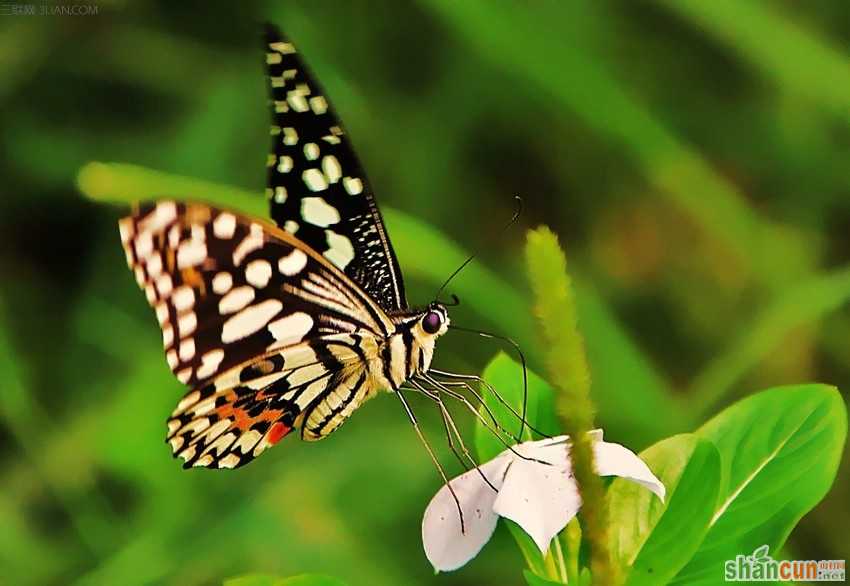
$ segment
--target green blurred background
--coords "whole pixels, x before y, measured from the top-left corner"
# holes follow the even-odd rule
[[[640,449],[673,432],[689,430],[739,396],[776,384],[818,380],[848,388],[850,367],[850,20],[846,1],[695,0],[519,2],[428,0],[415,3],[376,2],[194,3],[92,1],[94,16],[0,16],[0,321],[0,584],[216,584],[224,577],[256,571],[285,575],[314,571],[335,575],[353,584],[521,584],[521,557],[505,531],[459,573],[434,576],[420,548],[420,514],[440,483],[397,402],[386,396],[367,405],[337,435],[316,445],[290,439],[253,465],[235,472],[182,471],[163,442],[166,417],[182,392],[163,360],[157,324],[125,265],[115,222],[123,210],[84,199],[76,185],[77,171],[90,160],[126,162],[262,193],[269,135],[258,23],[273,19],[296,41],[347,126],[387,215],[413,302],[425,303],[464,250],[481,249],[481,260],[452,284],[464,303],[453,311],[454,322],[516,336],[539,367],[521,256],[525,228],[545,221],[561,235],[580,294],[580,326],[587,339],[600,422],[608,439]],[[787,549],[805,559],[846,557],[850,502],[847,454],[832,492],[795,530]],[[450,369],[475,373],[499,347],[455,334],[441,340],[436,363]],[[500,234],[517,193],[527,207],[517,227]],[[437,414],[416,404],[436,444],[444,444]]]

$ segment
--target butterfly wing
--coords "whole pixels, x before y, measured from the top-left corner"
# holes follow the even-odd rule
[[[161,201],[119,221],[127,261],[160,321],[168,364],[180,381],[194,387],[230,369],[274,350],[322,335],[363,330],[384,338],[393,326],[382,310],[335,267],[291,235],[271,225],[202,204]]]
[[[267,192],[271,200],[271,216],[276,223],[322,254],[343,271],[387,311],[407,308],[400,270],[370,186],[345,133],[326,96],[299,58],[293,45],[275,27],[268,25],[266,35],[267,50],[266,59],[271,98],[273,144],[268,160],[268,177]]]
[[[169,440],[188,465],[231,467],[245,464],[299,424],[316,406],[351,395],[348,405],[364,392],[366,380],[353,389],[370,353],[377,353],[377,341],[386,337],[393,326],[383,310],[331,263],[291,235],[275,226],[202,204],[159,201],[118,222],[127,261],[160,322],[168,365],[180,381],[196,389],[186,394],[169,422]],[[336,427],[316,422],[303,434],[308,440],[324,437]]]
[[[328,335],[277,351],[222,375],[202,388],[189,392],[180,402],[168,422],[168,440],[175,456],[184,459],[184,467],[236,468],[248,463],[297,427],[302,427],[302,437],[312,440],[321,439],[336,429],[359,404],[358,396],[367,396],[375,390],[368,385],[367,370],[362,360],[362,349],[369,342],[364,335]],[[336,418],[326,416],[329,406]]]

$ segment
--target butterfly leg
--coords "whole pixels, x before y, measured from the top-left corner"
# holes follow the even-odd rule
[[[439,381],[424,374],[423,378],[428,381],[431,385],[438,388],[453,398],[460,400],[457,392],[448,393],[451,388],[459,388],[467,391],[472,394],[478,404],[485,412],[490,422],[489,424],[485,421],[481,421],[488,429],[492,426],[506,436],[518,442],[518,438],[502,427],[492,410],[478,391],[466,382],[457,382]]]
[[[428,441],[421,429],[415,416],[401,389],[394,392],[399,398],[421,442],[430,456],[442,479],[452,496],[457,508],[460,520],[461,532],[465,534],[465,527],[463,513],[459,499],[445,472]]]
[[[466,462],[458,452],[453,438],[457,439],[461,451],[467,460],[477,471],[486,484],[495,491],[499,492],[493,484],[480,469],[479,465],[471,454],[465,443],[461,434],[447,406],[443,401],[438,389],[428,390],[416,380],[411,380],[410,382],[417,390],[436,403],[440,410],[444,425],[446,430],[449,446],[467,471],[470,469]]]
[[[450,381],[454,386],[463,387],[471,392],[476,393],[470,383],[476,383],[480,384],[485,388],[522,423],[522,426],[528,426],[534,433],[543,438],[551,438],[551,436],[541,431],[534,427],[508,402],[501,395],[491,384],[479,376],[454,373],[432,368],[428,370],[428,375],[435,375],[447,380],[439,381],[445,384]],[[467,384],[459,384],[464,381]]]
[[[458,450],[455,440],[456,432],[453,432],[454,423],[450,413],[445,409],[440,409],[441,416],[449,447],[461,465],[466,471],[470,471],[470,466]],[[404,389],[413,391],[423,395],[439,404],[442,403],[440,397],[435,393],[426,389],[420,385],[416,385],[409,387],[403,387]],[[473,462],[474,467],[478,465]]]
[[[434,379],[428,378],[429,382],[440,389],[441,392],[461,402],[504,446],[519,458],[530,461],[534,461],[546,464],[548,463],[528,457],[516,451],[513,446],[509,444],[499,432],[503,433],[512,439],[516,439],[497,424],[496,428],[490,426],[488,422],[467,398],[461,394],[447,387],[446,384],[462,387],[471,390],[471,387],[466,383],[443,383]]]

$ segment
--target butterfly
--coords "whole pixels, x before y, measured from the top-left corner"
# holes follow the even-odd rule
[[[167,442],[186,467],[237,468],[248,463],[297,428],[303,440],[321,440],[340,427],[357,408],[382,391],[396,392],[429,372],[437,339],[447,331],[450,321],[445,304],[435,301],[422,308],[409,308],[399,266],[371,188],[328,99],[299,58],[294,45],[273,26],[266,27],[266,61],[272,116],[272,148],[267,160],[267,190],[273,223],[200,203],[161,200],[146,204],[118,223],[126,259],[160,324],[168,365],[179,381],[190,387],[167,421]]]

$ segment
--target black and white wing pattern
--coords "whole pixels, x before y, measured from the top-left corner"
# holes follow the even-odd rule
[[[266,32],[267,51],[266,58],[271,98],[272,123],[271,131],[273,144],[268,160],[267,193],[271,201],[271,217],[280,226],[323,255],[344,272],[387,311],[407,308],[401,273],[370,186],[345,133],[326,96],[299,58],[293,45],[274,27],[268,24]]]
[[[128,264],[154,310],[161,327],[167,362],[178,379],[193,389],[182,399],[168,423],[168,441],[187,466],[234,467],[245,464],[292,429],[300,426],[305,439],[321,439],[340,425],[344,417],[366,399],[364,352],[376,353],[377,341],[385,338],[394,326],[381,308],[324,257],[307,247],[294,236],[267,223],[201,204],[159,201],[118,222]]]

